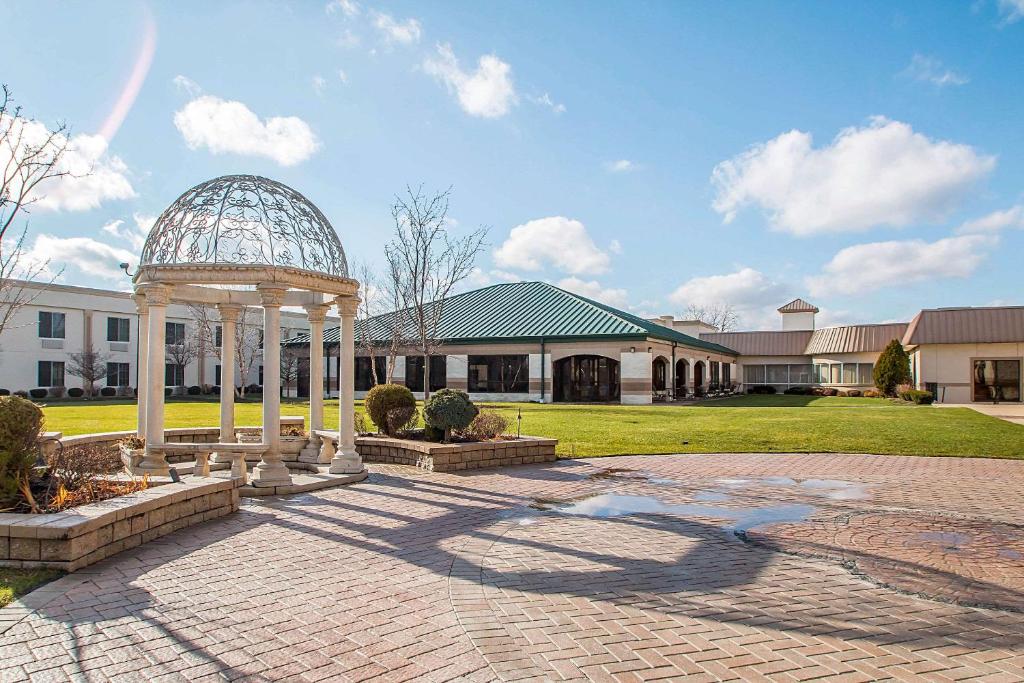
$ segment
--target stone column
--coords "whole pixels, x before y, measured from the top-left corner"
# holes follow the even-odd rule
[[[140,472],[156,475],[167,475],[169,471],[164,452],[158,448],[164,444],[164,397],[166,350],[165,338],[166,334],[166,309],[170,302],[171,288],[163,285],[144,285],[139,288],[145,297],[149,309],[147,333],[147,388],[145,425],[146,429],[146,448],[144,457],[137,467]]]
[[[149,310],[145,295],[140,291],[133,295],[139,315],[137,333],[138,358],[137,363],[137,436],[146,437],[146,417],[148,390],[148,338]]]
[[[339,358],[340,365],[339,376],[339,426],[338,449],[331,462],[329,472],[333,474],[352,474],[362,472],[364,468],[355,447],[354,418],[354,323],[359,301],[358,297],[338,297],[337,304],[341,320]]]
[[[238,304],[218,304],[218,310],[221,322],[221,348],[220,357],[221,361],[220,400],[220,434],[219,439],[221,443],[232,443],[236,441],[234,420],[235,388],[236,325],[245,307]]]
[[[309,384],[310,418],[309,431],[320,430],[324,429],[324,356],[323,337],[326,314],[328,309],[328,305],[316,305],[305,307],[310,328],[309,363]]]
[[[644,351],[625,351],[620,353],[620,403],[625,404],[650,404],[652,400],[652,353]]]
[[[259,287],[264,313],[263,375],[263,437],[262,442],[267,448],[253,473],[252,484],[258,487],[268,487],[291,484],[291,480],[288,468],[282,462],[280,448],[280,310],[286,290],[279,287]]]

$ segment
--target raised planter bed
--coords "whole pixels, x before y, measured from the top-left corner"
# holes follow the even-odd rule
[[[394,463],[412,465],[434,472],[447,472],[555,461],[557,440],[526,436],[508,440],[446,444],[373,436],[365,436],[356,438],[357,450],[364,462]]]
[[[0,566],[26,567],[51,567],[71,572],[97,562],[109,556],[188,526],[229,514],[238,509],[240,480],[225,478],[197,478],[174,483],[167,483],[139,492],[51,514],[20,514],[0,513]]]

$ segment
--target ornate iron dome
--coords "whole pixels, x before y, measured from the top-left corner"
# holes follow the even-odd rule
[[[323,213],[302,194],[283,184],[263,177],[250,175],[229,175],[206,181],[185,192],[164,211],[152,227],[142,251],[141,265],[186,264],[222,264],[286,266],[343,277],[349,277],[345,254],[337,234]]]

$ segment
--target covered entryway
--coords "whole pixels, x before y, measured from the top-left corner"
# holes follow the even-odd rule
[[[594,355],[578,355],[564,358],[554,362],[553,393],[556,402],[607,402],[618,401],[620,397],[619,361],[607,357]]]
[[[703,386],[705,382],[705,366],[704,361],[696,361],[693,368],[694,388],[694,395],[698,396],[703,395]]]
[[[657,357],[652,362],[652,390],[656,393],[665,393],[668,387],[668,380],[669,360],[663,357]]]
[[[687,393],[686,389],[689,372],[689,362],[685,359],[680,359],[676,361],[675,383],[675,394],[676,398],[684,398]]]

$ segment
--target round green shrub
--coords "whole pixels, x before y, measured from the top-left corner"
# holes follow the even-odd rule
[[[188,387],[187,391],[188,395],[197,396],[201,394],[202,390],[200,386],[196,385],[193,385]]]
[[[17,396],[0,397],[0,509],[12,508],[20,502],[20,484],[27,480],[35,461],[38,448],[38,439],[43,427],[43,412],[34,402]]]
[[[72,387],[68,389],[68,396],[72,398],[81,398],[84,394],[84,390],[79,387]]]
[[[32,398],[37,399],[41,399],[46,397],[49,391],[45,388],[34,388],[28,391]]]
[[[424,421],[428,426],[444,431],[445,441],[450,440],[452,431],[460,431],[466,429],[476,417],[479,411],[469,398],[468,394],[464,391],[445,388],[433,393],[424,405],[423,412]]]
[[[410,420],[416,409],[416,401],[412,392],[406,386],[395,384],[379,384],[370,389],[365,398],[365,409],[370,418],[380,431],[391,437]],[[400,419],[402,415],[406,415],[405,420]]]
[[[101,396],[106,397],[111,397],[116,396],[116,388],[108,386],[105,386],[100,389]]]

